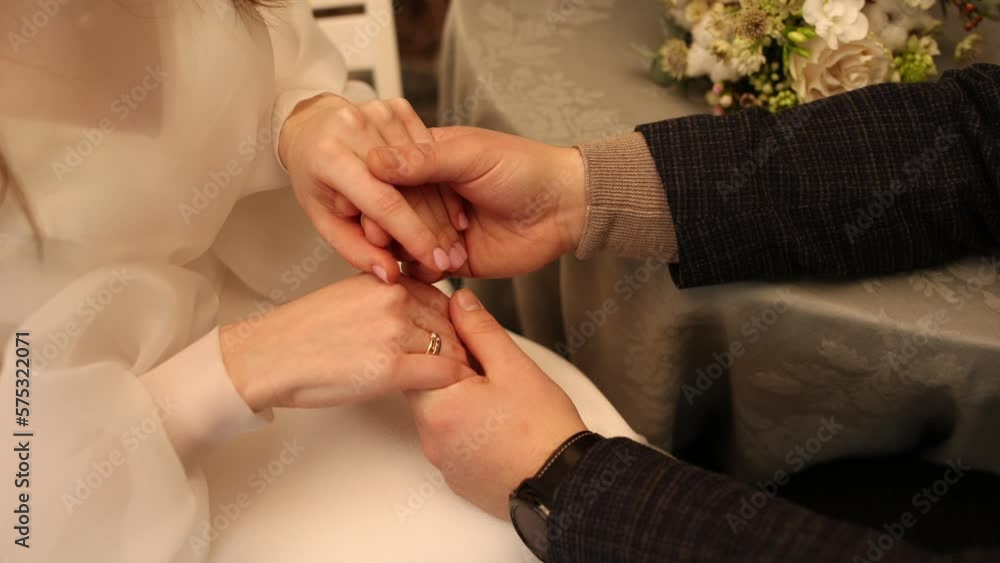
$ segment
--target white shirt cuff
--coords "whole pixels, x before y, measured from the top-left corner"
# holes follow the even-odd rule
[[[273,412],[269,409],[261,413],[253,413],[233,384],[223,363],[217,327],[179,353],[140,377],[155,402],[168,413],[162,423],[181,459],[187,461],[203,451],[243,433],[263,427],[273,419]]]

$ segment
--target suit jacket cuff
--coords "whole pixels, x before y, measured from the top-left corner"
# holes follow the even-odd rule
[[[639,132],[579,146],[585,165],[587,200],[586,224],[576,254],[579,259],[586,259],[601,254],[635,258],[653,255],[667,261],[675,261],[677,246],[667,197],[648,146]]]
[[[624,438],[607,439],[591,449],[558,490],[548,528],[549,562],[577,562],[623,560],[622,551],[634,531],[646,527],[640,520],[646,516],[639,508],[651,501],[647,497],[655,484],[671,476],[673,469],[682,470],[687,466],[673,458],[641,444]]]

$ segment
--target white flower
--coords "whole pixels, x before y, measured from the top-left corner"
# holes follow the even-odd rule
[[[672,20],[678,25],[684,29],[690,31],[702,18],[709,10],[714,0],[678,0],[669,9],[669,13]]]
[[[865,0],[805,0],[802,14],[806,22],[814,26],[817,34],[826,41],[827,45],[832,49],[837,49],[839,43],[855,41],[866,37],[868,33],[868,21],[862,10],[865,4]]]
[[[710,28],[712,23],[710,17],[704,17],[692,28],[692,42],[688,50],[688,56],[686,72],[687,76],[694,77],[708,75],[714,83],[739,79],[742,75],[734,69],[728,62],[721,58],[717,57],[712,48],[716,39]]]
[[[937,2],[937,0],[905,0],[905,2],[910,8],[924,10],[924,11],[928,10],[934,6]]]
[[[913,32],[926,32],[938,26],[940,22],[923,9],[917,9],[909,6],[910,0],[875,0],[865,7],[864,11],[870,23],[870,31],[888,48],[895,53],[901,52],[905,49],[908,38]]]
[[[792,81],[792,87],[801,101],[808,102],[884,82],[888,79],[891,65],[891,54],[883,45],[871,38],[867,38],[854,42],[841,44],[837,49],[830,48],[821,38],[816,37],[801,45],[811,53],[808,58],[796,55],[790,57],[789,70]]]
[[[735,70],[725,61],[715,56],[710,50],[693,42],[688,51],[688,57],[686,71],[686,75],[690,77],[695,77],[708,75],[714,83],[737,80],[741,77],[740,73]]]

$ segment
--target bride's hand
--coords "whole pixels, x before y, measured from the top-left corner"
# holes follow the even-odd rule
[[[393,391],[441,388],[477,374],[468,367],[466,353],[449,320],[447,297],[434,287],[404,278],[399,285],[388,285],[367,274],[361,274],[276,308],[254,324],[247,321],[224,326],[220,330],[220,341],[224,363],[234,385],[252,409],[259,411],[272,407],[324,407],[364,401]],[[442,338],[440,357],[426,354],[432,331]]]
[[[436,188],[405,197],[392,186],[374,177],[364,162],[373,148],[434,142],[431,134],[406,100],[374,101],[356,105],[338,95],[326,94],[301,102],[282,126],[279,141],[279,155],[289,172],[297,199],[321,236],[353,267],[375,274],[386,282],[395,282],[401,275],[394,259],[386,248],[392,240],[404,241],[403,250],[428,270],[440,272],[457,270],[464,265],[465,253],[458,230],[461,225],[461,203],[454,194],[441,196]],[[363,212],[366,220],[364,230],[359,219]]]

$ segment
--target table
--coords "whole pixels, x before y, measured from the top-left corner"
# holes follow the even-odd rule
[[[674,452],[709,442],[718,466],[736,477],[756,479],[841,457],[889,454],[918,448],[927,459],[942,461],[961,457],[964,463],[1000,473],[1000,451],[994,446],[1000,422],[1000,255],[970,258],[942,268],[885,278],[838,283],[738,284],[678,291],[663,268],[640,261],[603,257],[585,263],[568,256],[534,274],[507,280],[467,280],[506,325],[549,347],[562,350],[607,395],[633,427],[661,447]],[[660,0],[512,0],[458,1],[452,6],[443,43],[440,122],[480,126],[565,145],[629,131],[637,124],[706,111],[699,97],[653,86],[647,75],[648,61],[640,49],[655,50],[662,37]],[[1000,61],[995,37],[987,47],[987,61]],[[613,314],[600,312],[607,299],[615,305]]]

